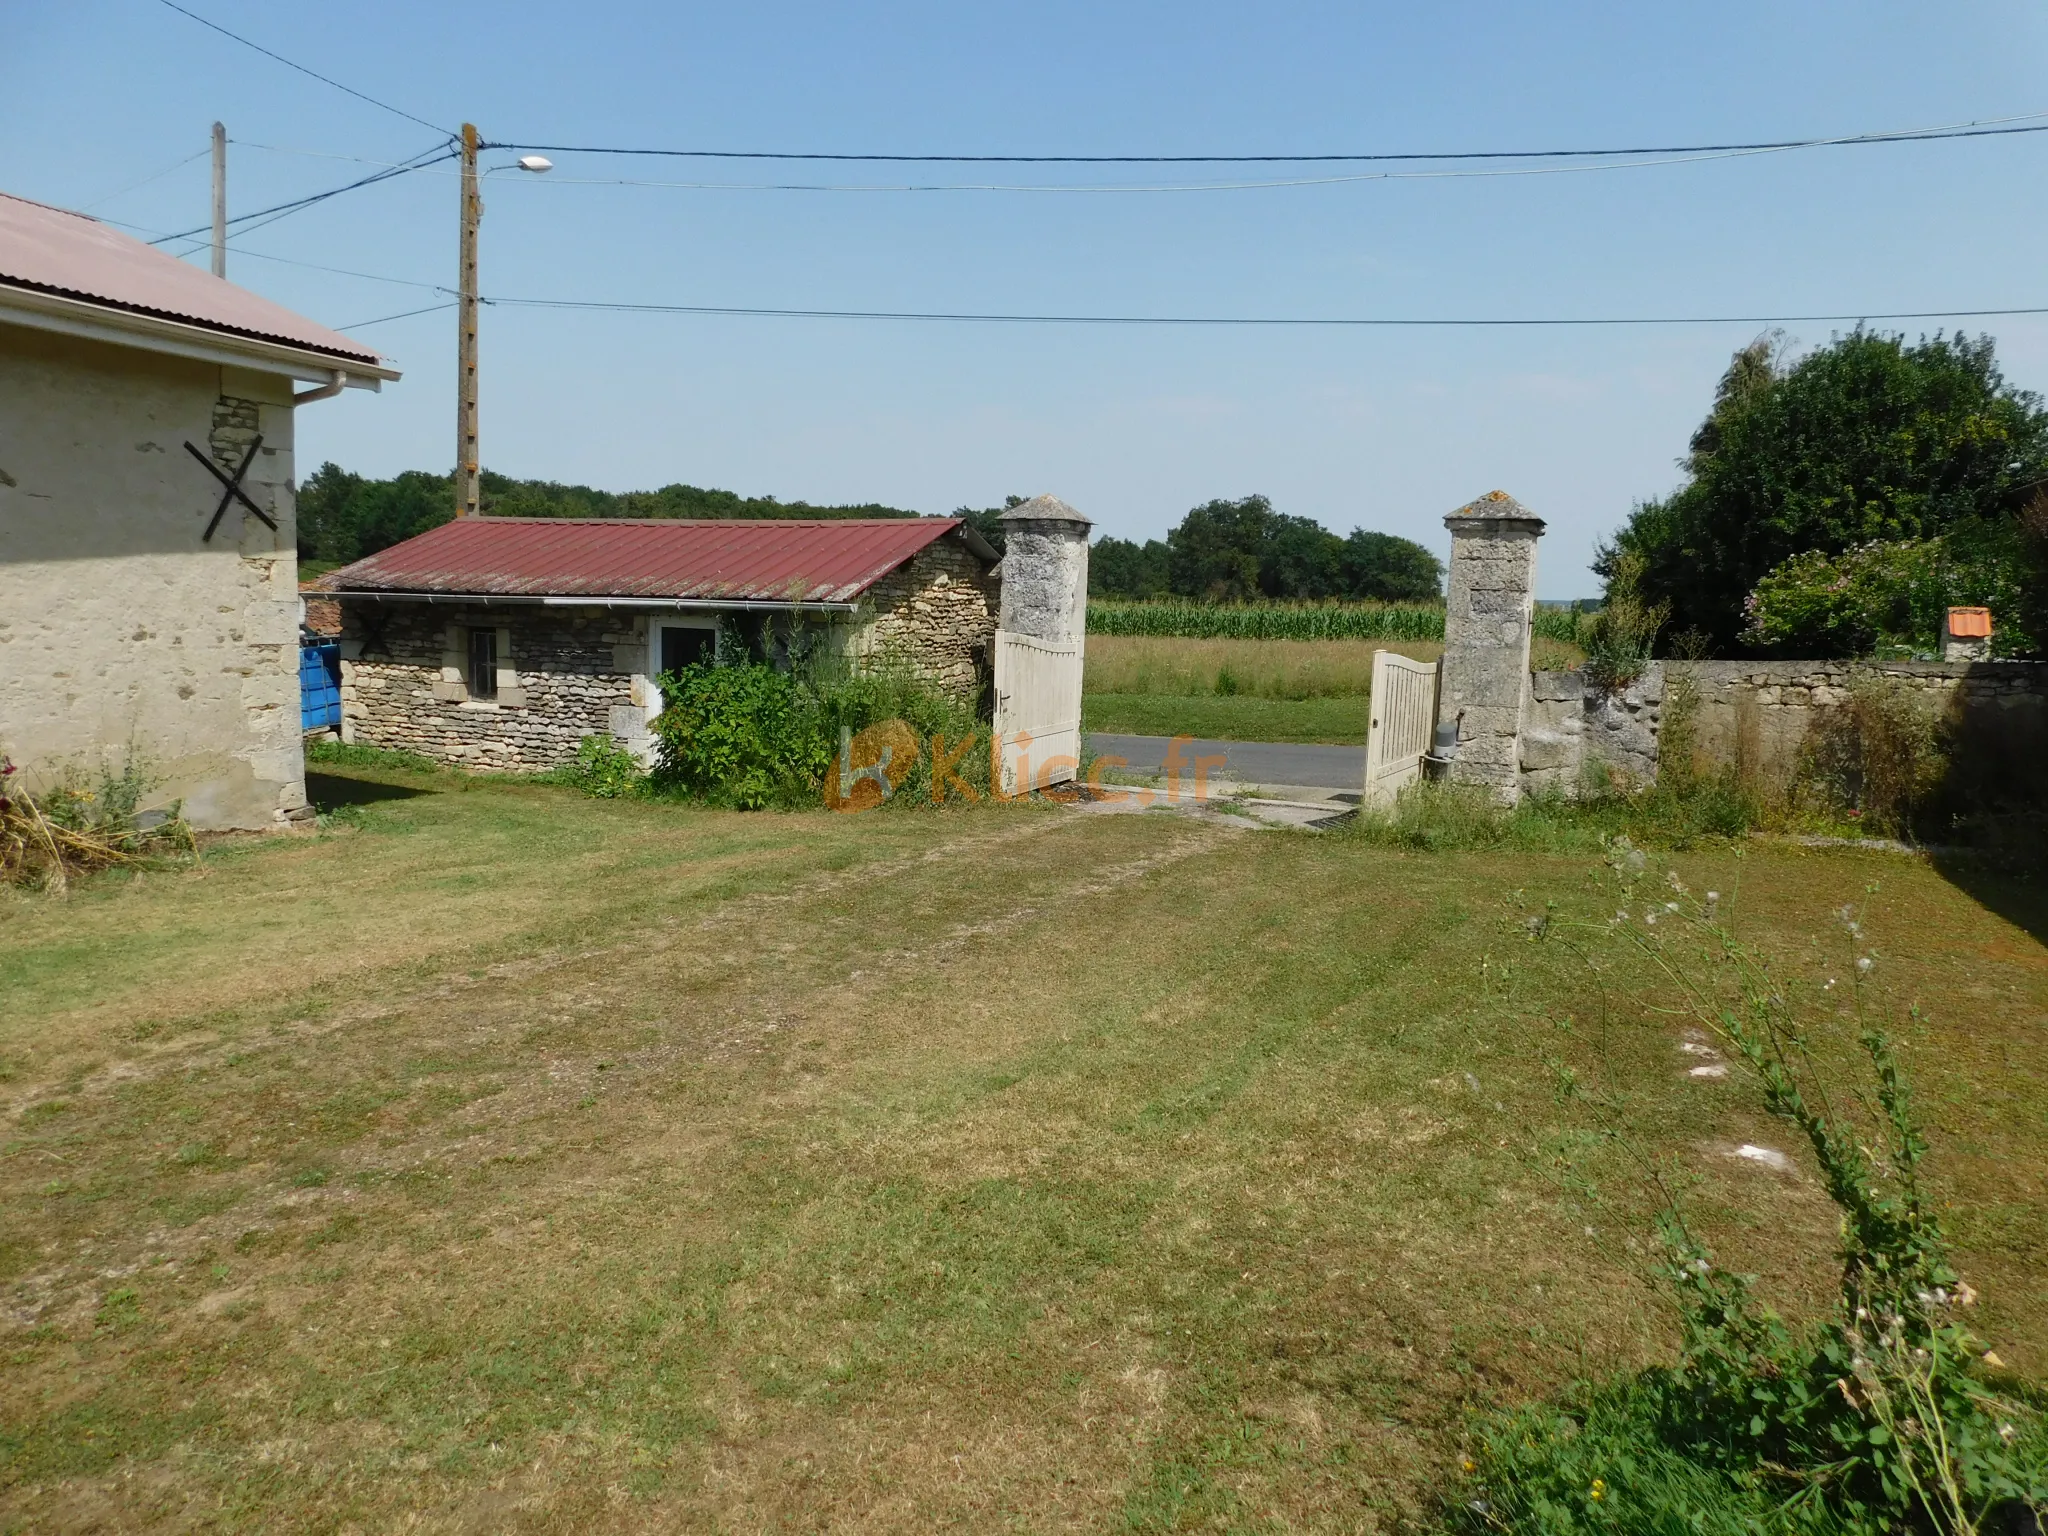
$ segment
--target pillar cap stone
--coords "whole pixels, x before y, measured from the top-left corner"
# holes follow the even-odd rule
[[[1445,526],[1454,532],[1483,532],[1497,529],[1528,532],[1540,536],[1544,531],[1546,523],[1504,491],[1496,489],[1445,516]]]
[[[1092,521],[1070,505],[1050,494],[1042,494],[1005,510],[999,520],[1006,523],[1027,521],[1068,523],[1077,525],[1084,529],[1092,527]]]

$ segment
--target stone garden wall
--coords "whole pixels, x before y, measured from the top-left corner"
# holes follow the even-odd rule
[[[2031,662],[1862,663],[1794,661],[1708,661],[1688,665],[1699,694],[1695,756],[1700,768],[1737,768],[1744,780],[1761,788],[1783,789],[1798,771],[1803,750],[1829,718],[1849,705],[1852,685],[1860,678],[1876,678],[1921,699],[1929,711],[1944,720],[1956,749],[1978,758],[2037,755],[2048,747],[2048,664]]]
[[[1597,765],[1609,782],[1640,787],[1655,781],[1665,694],[1664,667],[1653,662],[1635,684],[1617,694],[1592,684],[1579,671],[1534,671],[1519,740],[1519,759],[1523,792],[1576,795],[1586,780],[1589,766]]]
[[[1791,785],[1817,741],[1844,715],[1858,680],[1877,679],[1917,700],[1942,724],[1951,755],[1975,782],[2011,783],[2048,773],[2048,664],[2024,662],[1858,663],[1791,660],[1653,663],[1633,686],[1613,695],[1588,683],[1580,672],[1534,672],[1518,745],[1523,791],[1576,794],[1593,773],[1627,785],[1644,786],[1657,778],[1663,729],[1674,679],[1686,679],[1697,695],[1692,732],[1694,767],[1700,771],[1736,770],[1744,783],[1766,794],[1781,794]]]

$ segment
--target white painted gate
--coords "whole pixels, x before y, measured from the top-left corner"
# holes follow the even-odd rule
[[[1083,659],[1081,642],[1054,642],[999,629],[996,636],[994,668],[995,705],[993,727],[1001,747],[1001,776],[1004,793],[1013,793],[1078,778]]]
[[[1385,649],[1374,652],[1363,802],[1370,805],[1391,805],[1401,788],[1420,777],[1421,759],[1430,747],[1437,705],[1438,664],[1419,662]]]

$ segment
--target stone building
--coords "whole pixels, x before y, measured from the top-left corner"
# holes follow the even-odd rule
[[[265,829],[308,818],[301,751],[293,451],[295,407],[399,376],[375,351],[85,216],[0,194],[0,746],[35,786],[135,765],[155,786],[145,810],[176,801],[195,827]]]
[[[650,761],[661,674],[737,646],[780,663],[805,650],[897,659],[963,702],[979,706],[989,685],[999,586],[995,551],[960,519],[672,521],[461,518],[323,577],[342,609],[342,738],[483,768],[530,771],[561,765],[587,736],[608,735]]]

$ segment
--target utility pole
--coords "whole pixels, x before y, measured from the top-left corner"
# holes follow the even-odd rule
[[[211,271],[218,278],[226,278],[226,159],[227,137],[224,125],[217,121],[212,126],[212,240]]]
[[[461,133],[462,168],[460,202],[458,406],[458,448],[455,473],[455,511],[458,518],[480,515],[480,474],[477,391],[478,289],[477,244],[482,209],[477,162],[480,135],[474,124],[464,123]]]

